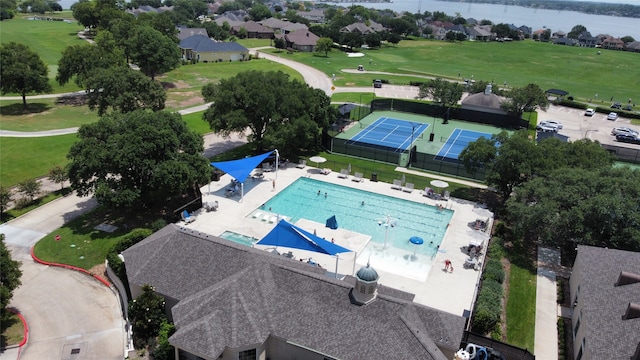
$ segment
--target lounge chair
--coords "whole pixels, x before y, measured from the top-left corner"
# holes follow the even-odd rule
[[[182,214],[181,212],[181,217],[183,221],[187,224],[191,223],[191,222],[195,221],[195,217],[191,216],[187,210],[183,210]]]
[[[450,198],[450,192],[448,191],[444,191],[444,192],[442,196],[443,199],[445,200],[449,200]]]
[[[262,171],[264,172],[268,172],[272,171],[272,167],[271,164],[267,163],[263,163],[262,166]]]
[[[340,172],[340,174],[338,174],[338,178],[340,178],[347,179],[349,176],[349,171],[346,169],[341,169]]]
[[[362,182],[364,181],[362,173],[356,172],[351,180],[357,182]]]
[[[331,173],[331,169],[329,168],[325,168],[321,170],[321,174],[326,175],[330,174]]]
[[[393,184],[391,185],[391,189],[401,190],[402,188],[402,180],[396,179],[394,181],[393,179]]]
[[[428,198],[432,198],[434,197],[434,193],[433,189],[429,187],[425,187],[423,194],[423,196],[430,197]]]
[[[414,189],[414,184],[412,183],[408,183],[408,181],[402,189],[403,192],[406,192],[411,193]]]
[[[260,218],[264,215],[261,212],[257,211],[253,213],[252,217],[255,218]]]
[[[277,221],[278,217],[274,215],[270,215],[268,219],[269,224],[270,223],[273,223]]]
[[[272,215],[267,213],[263,215],[261,220],[267,222],[268,222],[268,220]]]
[[[299,164],[296,165],[296,168],[303,169],[306,167],[306,160],[302,159],[303,160],[300,160]]]

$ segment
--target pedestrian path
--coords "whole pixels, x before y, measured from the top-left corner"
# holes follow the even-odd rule
[[[557,319],[558,314],[556,281],[556,270],[561,268],[560,261],[560,254],[558,250],[541,247],[538,247],[538,253],[536,299],[535,333],[534,348],[534,354],[536,358],[548,360],[558,360],[558,352]]]

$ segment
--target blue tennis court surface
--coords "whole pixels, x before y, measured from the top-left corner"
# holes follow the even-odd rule
[[[476,141],[478,138],[483,137],[490,140],[492,134],[456,128],[439,151],[435,158],[437,160],[453,159],[458,161],[458,158],[463,149],[471,142]]]
[[[414,141],[420,137],[424,131],[428,128],[429,124],[408,121],[385,117],[381,117],[373,123],[357,133],[346,143],[351,144],[360,143],[364,145],[370,145],[394,149],[395,152],[400,152],[409,149]]]

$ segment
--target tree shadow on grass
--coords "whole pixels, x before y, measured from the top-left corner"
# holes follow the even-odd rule
[[[174,89],[178,87],[173,83],[171,82],[161,82],[162,87],[166,90],[170,89]]]
[[[27,107],[25,110],[21,102],[2,106],[0,106],[0,115],[5,116],[18,116],[34,114],[42,113],[51,109],[51,105],[44,103],[27,103]]]
[[[78,94],[76,95],[68,95],[57,98],[56,103],[56,104],[61,105],[78,106],[82,106],[86,105],[86,95],[84,94]]]

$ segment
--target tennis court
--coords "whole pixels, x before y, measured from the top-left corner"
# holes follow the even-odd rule
[[[458,158],[463,149],[471,142],[473,142],[482,137],[490,139],[493,134],[457,128],[455,128],[445,143],[438,152],[434,159],[439,160],[445,160],[449,159],[458,160]]]
[[[385,147],[391,149],[395,152],[401,152],[409,149],[416,140],[421,137],[423,133],[429,126],[429,124],[409,121],[386,117],[380,117],[374,122],[362,130],[348,140],[347,144],[361,144]]]

